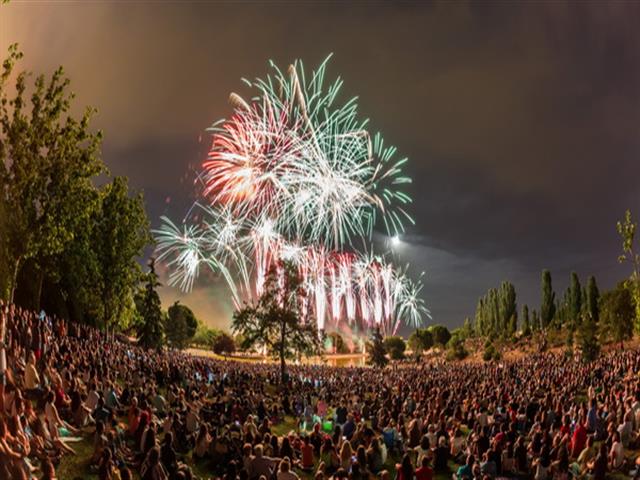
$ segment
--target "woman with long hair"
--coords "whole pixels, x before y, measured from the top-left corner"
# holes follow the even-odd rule
[[[414,469],[409,454],[405,454],[402,459],[401,464],[396,464],[396,472],[397,470],[396,480],[413,480],[414,476]]]

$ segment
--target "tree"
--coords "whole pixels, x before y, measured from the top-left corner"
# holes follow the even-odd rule
[[[176,301],[169,309],[165,325],[165,333],[168,344],[173,348],[182,349],[186,348],[195,335],[198,327],[198,322],[192,310]]]
[[[265,283],[264,292],[254,305],[248,305],[233,314],[232,330],[244,337],[242,348],[247,348],[258,345],[265,345],[270,353],[279,358],[282,382],[286,383],[286,358],[292,358],[298,353],[311,354],[318,354],[321,348],[319,335],[313,321],[304,322],[301,307],[307,295],[297,269],[290,263],[280,262],[269,270]]]
[[[48,80],[43,74],[36,78],[28,101],[28,73],[23,71],[16,75],[14,88],[8,84],[17,63],[22,57],[16,45],[9,47],[9,56],[3,63],[0,78],[0,201],[6,214],[2,224],[2,260],[6,261],[5,269],[10,273],[2,296],[12,302],[17,285],[18,274],[27,262],[33,263],[35,278],[28,279],[36,284],[33,305],[39,305],[43,280],[46,274],[55,274],[59,256],[74,239],[84,225],[95,204],[96,192],[92,180],[106,169],[99,157],[101,134],[88,131],[93,110],[88,108],[78,120],[70,115],[73,96],[69,90],[69,81],[64,75],[63,68],[58,68]]]
[[[570,326],[571,322],[570,304],[570,285],[564,293],[561,300],[556,299],[555,306],[555,312],[554,317],[550,325],[559,330],[563,328],[566,324]]]
[[[575,331],[578,327],[580,322],[581,309],[583,300],[582,295],[582,290],[578,276],[575,272],[571,272],[570,283],[568,291],[568,313],[569,327],[571,331]]]
[[[500,353],[495,347],[492,343],[488,342],[490,343],[485,344],[485,348],[482,357],[485,362],[488,362],[494,360],[499,360],[501,357]]]
[[[532,331],[539,331],[541,328],[539,315],[536,309],[533,309],[532,312],[531,319],[531,323]]]
[[[419,359],[422,354],[423,350],[420,339],[418,335],[417,331],[413,331],[409,337],[407,343],[408,348],[411,350],[415,358]]]
[[[416,329],[419,338],[421,347],[425,350],[431,349],[434,345],[434,338],[432,332],[427,328]]]
[[[599,319],[599,298],[600,296],[594,275],[588,278],[587,286],[585,294],[585,314],[590,316],[594,323],[598,325]]]
[[[580,350],[584,359],[588,362],[595,360],[598,356],[600,351],[600,344],[597,335],[597,323],[590,313],[586,313],[580,323],[578,334],[578,338]]]
[[[440,345],[440,346],[444,347],[447,343],[451,337],[451,334],[447,327],[440,325],[433,325],[428,328],[432,336],[434,344]]]
[[[406,345],[404,340],[398,336],[391,336],[384,339],[384,347],[387,352],[389,352],[391,359],[395,360],[399,360],[404,358],[404,353],[406,349]]]
[[[137,300],[138,308],[141,318],[138,341],[141,346],[148,349],[160,349],[163,343],[163,327],[165,322],[157,289],[160,285],[155,269],[155,262],[152,258],[149,263],[149,271],[146,275],[146,283],[143,289],[139,294]]]
[[[528,306],[526,304],[522,306],[522,311],[521,315],[522,319],[522,334],[525,338],[531,334],[531,327],[530,323]]]
[[[485,297],[481,297],[478,301],[475,314],[474,321],[474,330],[477,335],[482,336],[486,336],[487,334],[486,307],[485,309]]]
[[[235,341],[233,337],[225,332],[221,332],[215,339],[213,345],[213,351],[217,354],[221,354],[226,356],[234,353],[236,348],[235,347]]]
[[[630,339],[633,334],[635,309],[632,295],[627,286],[627,282],[622,282],[613,290],[605,292],[600,299],[600,321],[602,325],[603,332],[609,335],[614,342],[619,342],[622,348],[624,340]]]
[[[474,335],[474,331],[472,322],[470,318],[466,317],[464,321],[462,329],[462,333],[464,338],[472,338]]]
[[[622,254],[618,257],[619,263],[628,262],[632,265],[632,271],[626,283],[634,304],[634,316],[633,320],[636,331],[640,332],[640,254],[636,253],[637,251],[634,245],[635,235],[637,224],[633,220],[631,211],[627,210],[622,221],[617,222],[617,230],[622,240]]]
[[[511,316],[508,322],[506,333],[507,333],[506,337],[510,338],[514,337],[517,332],[518,328],[518,321],[517,314],[515,311]]]
[[[498,293],[498,302],[499,302],[497,327],[494,333],[497,335],[501,334],[504,337],[508,337],[513,335],[517,329],[517,308],[515,287],[509,281],[504,281],[500,286]]]
[[[197,319],[198,323],[192,342],[194,344],[204,348],[212,349],[216,338],[223,332],[217,329],[210,328],[203,323]]]
[[[500,337],[507,338],[513,336],[517,327],[517,313],[516,294],[515,287],[509,281],[503,281],[499,288],[490,288],[487,292],[485,296],[480,298],[476,307],[474,332],[483,337],[494,338]]]
[[[553,291],[552,284],[551,275],[548,270],[543,270],[542,275],[542,283],[541,287],[542,293],[542,299],[540,309],[540,325],[543,330],[550,324],[554,317],[556,308],[555,301],[555,292]]]
[[[458,329],[453,332],[447,344],[447,354],[446,358],[449,360],[461,360],[467,357],[468,353],[464,346],[464,342],[463,333]]]
[[[367,361],[376,367],[381,368],[385,366],[388,362],[388,361],[382,335],[378,326],[372,331],[371,338],[371,343],[370,347]]]
[[[428,350],[434,345],[433,337],[430,330],[425,328],[419,328],[414,331],[410,336],[408,340],[408,344],[410,349],[417,355],[421,353],[426,350]]]
[[[141,270],[136,259],[142,255],[144,247],[152,240],[149,231],[149,223],[144,208],[144,202],[141,194],[129,198],[127,180],[122,177],[115,177],[112,182],[105,186],[100,195],[100,209],[96,216],[92,237],[92,242],[97,258],[99,290],[103,309],[102,322],[106,327],[120,321],[123,308],[132,296],[134,287],[141,279]]]

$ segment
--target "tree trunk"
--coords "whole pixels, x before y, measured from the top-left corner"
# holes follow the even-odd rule
[[[285,384],[286,376],[285,350],[286,323],[283,322],[281,328],[280,356],[281,381],[283,385]]]
[[[14,296],[17,284],[17,279],[20,266],[21,257],[18,257],[15,262],[15,264],[13,274],[11,281],[9,296],[9,300],[8,298],[10,304],[14,302]],[[4,339],[1,340],[4,341]]]
[[[41,300],[44,277],[45,276],[44,271],[39,268],[36,267],[38,272],[37,284],[36,299],[36,310],[41,310]]]

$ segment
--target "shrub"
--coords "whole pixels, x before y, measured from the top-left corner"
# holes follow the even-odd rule
[[[496,355],[499,355],[499,352],[495,349],[494,345],[490,343],[489,345],[485,346],[485,349],[482,357],[485,362],[488,362],[494,359],[496,359]]]

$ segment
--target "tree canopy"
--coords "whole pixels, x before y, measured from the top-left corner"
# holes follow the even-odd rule
[[[631,211],[627,209],[623,220],[617,223],[617,229],[622,241],[622,253],[618,259],[620,263],[626,262],[631,264],[632,270],[630,275],[626,283],[634,303],[634,322],[635,330],[640,332],[640,256],[635,245],[635,235],[637,228],[637,224],[633,219]]]
[[[41,307],[44,284],[50,287],[47,293],[61,297],[62,312],[75,320],[84,320],[101,327],[129,327],[135,313],[134,294],[142,273],[138,261],[151,238],[142,195],[130,196],[127,180],[119,176],[99,187],[95,186],[98,175],[108,173],[100,155],[102,134],[91,129],[92,108],[88,108],[77,119],[72,113],[74,108],[70,82],[60,67],[51,76],[39,75],[30,83],[30,73],[16,69],[22,55],[16,45],[12,45],[2,67],[0,78],[0,298],[13,299],[22,306],[35,309]]]
[[[444,347],[447,343],[451,337],[451,334],[448,328],[442,325],[433,325],[428,328],[432,336],[434,344],[440,345],[440,346]]]
[[[79,119],[70,115],[73,95],[69,90],[69,82],[60,66],[49,78],[39,74],[30,86],[28,71],[15,72],[16,65],[23,56],[15,44],[9,48],[9,56],[3,63],[0,78],[0,198],[1,210],[7,213],[2,220],[2,254],[0,260],[7,263],[3,268],[9,274],[3,282],[3,298],[12,300],[17,286],[19,270],[29,261],[34,263],[39,288],[45,274],[54,274],[58,256],[66,249],[85,225],[97,201],[97,191],[91,181],[106,170],[100,158],[101,133],[93,133],[88,125],[95,110],[88,108]],[[40,289],[37,288],[35,303],[39,304]],[[12,86],[9,81],[15,75],[15,82]]]
[[[196,333],[198,326],[198,322],[192,310],[188,307],[176,301],[173,305],[169,307],[166,318],[165,329],[166,339],[169,346],[180,349],[186,348]]]
[[[613,290],[605,292],[600,299],[600,320],[603,332],[609,336],[613,341],[618,342],[622,345],[624,341],[632,337],[634,325],[633,322],[635,311],[634,301],[626,282],[622,282]]]

